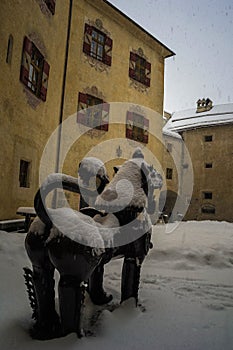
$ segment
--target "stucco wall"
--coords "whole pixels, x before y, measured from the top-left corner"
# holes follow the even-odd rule
[[[0,219],[14,218],[18,206],[33,206],[33,198],[39,183],[39,167],[42,153],[48,139],[59,123],[65,55],[69,1],[57,1],[54,17],[45,11],[42,0],[28,1],[19,0],[15,2],[13,7],[8,1],[3,0],[1,4],[0,25],[1,36],[0,61],[1,76],[0,87],[0,116],[1,120],[0,137],[1,141],[0,156],[0,169],[1,177],[0,192],[1,198]],[[156,129],[161,136],[164,83],[164,58],[169,52],[158,42],[125,17],[102,1],[76,0],[73,5],[66,85],[63,116],[64,120],[77,111],[78,93],[95,87],[102,95],[106,102],[128,102],[144,106],[161,115],[161,123],[159,118],[155,118],[147,112],[151,127]],[[37,99],[19,80],[23,41],[25,34],[33,41],[50,65],[47,98],[45,102]],[[84,28],[84,23],[88,20],[95,21],[100,18],[104,26],[109,32],[113,41],[112,65],[103,71],[98,64],[93,66],[82,51]],[[61,170],[73,175],[77,173],[77,165],[84,155],[94,146],[100,142],[117,137],[125,137],[125,118],[123,124],[116,127],[110,125],[108,132],[95,136],[86,135],[73,146]],[[129,54],[132,49],[137,50],[140,48],[151,63],[151,87],[142,91],[134,87],[128,75],[129,61]],[[20,158],[30,162],[30,188],[19,188],[19,172]],[[152,131],[147,148],[162,162],[162,147]],[[8,40],[10,33],[13,37],[13,48],[11,64],[6,62]],[[51,152],[51,165],[56,164],[56,146]],[[123,148],[122,158],[127,158],[131,150]]]
[[[184,141],[190,153],[192,161],[194,173],[194,188],[190,206],[185,219],[209,220],[207,219],[233,221],[232,203],[233,193],[232,159],[233,139],[233,125],[221,125],[212,127],[201,128],[184,132],[183,135]],[[201,208],[206,205],[215,206],[215,214],[202,213]],[[203,199],[203,192],[212,192],[212,199]],[[203,138],[207,135],[212,135],[212,142],[205,142]],[[206,168],[205,163],[212,163],[212,168]]]
[[[2,72],[0,83],[0,116],[1,120],[0,137],[1,141],[0,156],[0,165],[1,179],[0,192],[1,198],[0,219],[14,218],[17,207],[22,206],[32,205],[35,192],[38,186],[38,168],[41,155],[48,138],[57,125],[59,118],[59,110],[64,59],[64,51],[66,34],[65,30],[67,19],[68,8],[65,3],[61,6],[57,1],[56,15],[52,16],[42,13],[39,4],[41,2],[20,0],[13,3],[5,0],[1,3],[0,23],[1,33],[0,68]],[[32,94],[19,80],[24,36],[28,36],[33,41],[50,65],[50,72],[46,102],[41,101]],[[30,162],[30,188],[19,188],[19,176],[20,158]],[[11,63],[6,63],[8,40],[10,33],[13,37],[13,46]]]

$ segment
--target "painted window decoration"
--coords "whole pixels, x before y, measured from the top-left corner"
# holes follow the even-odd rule
[[[130,51],[129,71],[129,77],[143,84],[147,87],[150,87],[151,75],[151,63],[147,61],[144,57],[139,56],[137,53],[131,52]]]
[[[19,178],[19,186],[21,187],[28,188],[30,187],[29,180],[30,162],[26,161],[22,159],[20,161]]]
[[[166,179],[167,179],[171,180],[173,176],[173,169],[171,168],[166,168]]]
[[[144,143],[148,143],[148,142],[149,120],[142,115],[139,114],[134,112],[129,111],[127,112],[126,123],[126,137],[130,139]]]
[[[100,61],[109,66],[111,66],[112,60],[112,46],[113,44],[112,39],[103,32],[97,28],[93,26],[86,23],[85,26],[84,38],[83,47],[83,52],[88,55]]]
[[[53,15],[55,14],[55,10],[56,0],[44,0],[45,3],[48,9],[51,13]]]
[[[89,127],[105,131],[108,131],[109,117],[109,109],[110,105],[102,100],[102,99],[96,97],[89,94],[81,93],[79,93],[78,100],[78,105],[77,122],[84,125]]]
[[[24,39],[22,58],[20,75],[20,79],[23,84],[34,94],[43,101],[46,101],[49,73],[50,67],[48,63],[32,41],[31,42],[26,36]]]

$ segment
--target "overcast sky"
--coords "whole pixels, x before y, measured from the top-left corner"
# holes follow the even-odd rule
[[[233,103],[233,0],[188,0],[108,0],[115,6],[176,53],[176,56],[166,59],[165,68],[165,95],[164,104],[165,110],[172,112],[185,109],[195,108],[196,102],[199,98],[210,98],[214,104]]]

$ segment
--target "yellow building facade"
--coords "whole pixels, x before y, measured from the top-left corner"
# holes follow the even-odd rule
[[[105,0],[75,0],[71,1],[37,0],[27,2],[20,0],[13,4],[9,1],[2,0],[0,25],[2,35],[0,55],[0,66],[3,73],[0,83],[0,113],[1,123],[0,134],[2,147],[0,148],[1,196],[0,220],[16,218],[16,211],[19,206],[32,206],[35,193],[41,180],[40,169],[55,172],[60,171],[76,176],[78,164],[91,150],[106,162],[110,176],[112,165],[130,157],[133,149],[140,144],[149,160],[157,159],[158,163],[162,162],[162,130],[163,122],[164,70],[165,59],[174,53]],[[66,121],[71,120],[76,121],[68,129]],[[47,143],[51,138],[51,134],[54,141],[50,149]],[[69,143],[69,149],[64,156],[65,143]],[[98,118],[98,126],[92,123]]]
[[[196,109],[187,110],[175,112],[167,122],[164,127],[164,133],[176,133],[182,137],[183,144],[186,146],[191,160],[189,161],[181,156],[181,167],[184,179],[187,172],[192,168],[193,172],[193,177],[192,181],[182,183],[184,194],[184,200],[188,205],[188,209],[185,215],[185,220],[221,220],[232,222],[233,218],[232,206],[233,200],[233,179],[232,175],[233,169],[232,155],[233,141],[233,104],[213,105],[212,100],[208,99],[198,99]],[[170,163],[165,158],[165,167]]]
[[[231,124],[214,126],[207,128],[203,128],[189,131],[183,134],[185,143],[190,153],[193,165],[194,173],[194,184],[192,197],[191,197],[189,209],[186,215],[187,220],[221,220],[232,222],[233,218],[232,203],[233,205],[233,178],[232,174],[233,168],[232,156],[233,140],[233,121]]]

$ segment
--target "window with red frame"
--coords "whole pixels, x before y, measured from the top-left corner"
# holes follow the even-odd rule
[[[112,45],[113,43],[111,38],[101,31],[93,26],[90,25],[86,23],[85,26],[84,37],[83,48],[83,52],[88,55],[100,61],[109,66],[111,66],[112,58]]]
[[[46,100],[48,84],[49,72],[50,67],[46,60],[45,60],[43,56],[32,41],[25,37],[24,40],[23,48],[21,65],[20,78],[21,82],[34,94],[39,98],[44,101]]]
[[[145,85],[145,86],[150,87],[151,66],[150,62],[146,61],[146,59],[133,52],[130,52],[129,69],[129,77]]]
[[[126,137],[130,139],[144,143],[148,143],[149,120],[143,116],[134,112],[127,111],[126,126]]]
[[[101,130],[108,131],[109,117],[109,109],[110,105],[102,100],[102,99],[96,97],[89,94],[81,93],[79,93],[78,100],[78,105],[77,122],[86,126],[97,129]]]

